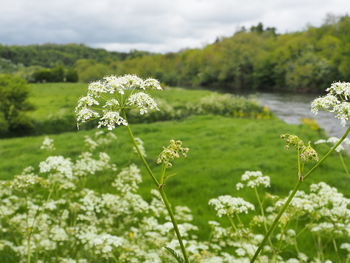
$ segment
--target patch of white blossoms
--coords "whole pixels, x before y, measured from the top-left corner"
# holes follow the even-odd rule
[[[28,167],[19,175],[10,180],[0,182],[0,209],[2,216],[0,223],[0,257],[10,258],[10,262],[26,262],[28,247],[28,237],[32,231],[30,241],[32,262],[64,263],[112,262],[129,263],[152,263],[175,262],[163,247],[170,247],[180,255],[181,251],[168,214],[157,190],[152,189],[151,201],[147,201],[137,192],[142,181],[141,171],[136,165],[132,164],[117,171],[107,153],[82,152],[78,157],[69,159],[63,156],[50,156],[36,168]],[[219,217],[229,216],[233,223],[230,227],[215,221],[208,222],[211,228],[210,241],[200,241],[196,234],[198,228],[191,223],[193,217],[190,209],[182,206],[174,207],[176,218],[191,262],[210,263],[224,263],[239,262],[248,263],[263,238],[264,230],[261,223],[270,225],[286,199],[267,195],[269,200],[262,203],[270,205],[264,209],[266,218],[255,214],[253,205],[239,197],[224,195],[209,201]],[[350,234],[350,201],[335,189],[324,183],[311,185],[309,193],[299,191],[281,222],[283,227],[292,220],[298,221],[303,215],[303,224],[311,235],[325,242],[329,242],[329,237],[334,237],[341,257],[349,257],[350,246],[347,241]],[[278,241],[278,247],[265,246],[258,262],[326,262],[318,255],[325,255],[328,246],[317,247],[321,254],[303,253],[300,244],[298,250],[293,249],[297,244],[300,229],[291,227],[298,224],[291,223],[286,227],[277,228],[272,238]],[[266,186],[270,183],[259,171],[251,172],[247,171],[242,177],[242,181],[249,190],[254,186]],[[174,141],[161,158],[166,164],[181,154],[182,145]],[[103,191],[87,188],[85,181],[100,175],[110,187],[106,187]],[[250,220],[238,221],[240,213]]]
[[[342,82],[336,82],[331,85],[331,87],[325,90],[329,93],[324,96],[316,99],[312,102],[311,107],[311,111],[315,114],[317,114],[319,110],[324,110],[333,113],[337,119],[341,120],[341,123],[344,127],[350,118],[350,101],[349,103],[350,95],[350,83]]]
[[[111,130],[120,125],[129,125],[125,117],[125,111],[134,109],[138,110],[141,115],[145,114],[153,110],[158,110],[157,104],[151,96],[147,92],[151,90],[160,90],[162,89],[158,80],[154,79],[148,79],[144,80],[134,75],[125,75],[120,77],[114,76],[108,76],[99,81],[90,83],[88,89],[87,96],[80,98],[80,99],[76,108],[77,119],[78,123],[83,123],[90,120],[98,119],[98,127],[106,127]]]
[[[41,146],[40,149],[44,150],[51,151],[55,150],[54,142],[55,141],[47,136],[45,136]]]
[[[266,187],[264,188],[270,187],[270,177],[268,176],[264,176],[261,171],[247,171],[242,175],[241,180],[241,182],[237,183],[236,186],[237,190],[241,189],[245,187],[253,188],[261,186]]]
[[[253,210],[256,208],[252,204],[239,197],[233,197],[229,195],[224,195],[210,200],[209,203],[210,206],[213,206],[216,211],[218,217],[221,217],[225,215],[229,216],[233,216],[236,214],[240,214],[244,213],[246,214],[250,211],[248,210]]]
[[[320,144],[327,143],[333,145],[331,146],[335,146],[338,143],[340,139],[336,137],[329,137],[329,138],[325,140],[326,139],[321,139],[316,141],[315,144]],[[345,138],[342,142],[335,150],[337,152],[345,151],[344,150],[344,146],[349,146],[350,144],[350,140],[347,138]]]

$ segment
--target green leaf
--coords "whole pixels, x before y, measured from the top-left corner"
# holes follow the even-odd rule
[[[176,259],[178,263],[185,263],[184,259],[175,251],[172,249],[168,247],[165,247],[166,250]]]

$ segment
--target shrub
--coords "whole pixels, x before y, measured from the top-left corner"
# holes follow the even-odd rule
[[[25,79],[20,78],[15,76],[9,75],[0,75],[0,111],[2,115],[3,122],[7,122],[8,132],[11,134],[23,134],[29,132],[33,127],[32,122],[24,113],[32,108],[30,104],[27,101],[28,94],[28,90]]]
[[[65,78],[64,69],[62,66],[58,66],[51,69],[41,69],[33,73],[32,77],[34,82],[63,82]]]
[[[65,78],[66,82],[78,82],[79,78],[77,71],[73,69],[68,69],[65,74]]]

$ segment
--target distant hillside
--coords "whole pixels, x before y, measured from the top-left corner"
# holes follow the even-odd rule
[[[153,76],[170,85],[195,86],[205,86],[209,88],[224,88],[228,90],[240,89],[245,90],[276,90],[283,91],[316,92],[322,91],[334,81],[350,81],[350,16],[339,17],[328,16],[324,24],[319,27],[308,26],[306,30],[298,32],[282,34],[276,34],[275,28],[265,28],[261,23],[248,29],[242,28],[230,37],[218,38],[216,42],[201,49],[190,49],[175,53],[153,56],[146,56],[115,62],[113,66],[118,74],[133,73],[143,76]]]
[[[54,67],[64,65],[67,76],[69,70],[78,75],[79,82],[87,82],[97,80],[108,74],[136,74],[142,77],[154,77],[171,86],[204,87],[214,89],[239,90],[270,90],[300,92],[323,92],[333,81],[350,81],[350,16],[337,17],[329,15],[321,27],[308,26],[304,31],[281,34],[276,33],[276,28],[266,27],[261,23],[248,29],[242,28],[229,37],[218,38],[215,42],[200,49],[185,49],[178,52],[163,54],[151,54],[147,52],[135,51],[129,53],[111,52],[101,49],[96,49],[77,44],[59,45],[54,44],[23,46],[0,46],[0,72],[7,73],[14,72],[32,82],[52,82],[58,79],[45,76],[39,78],[35,76],[50,75],[58,71]],[[49,71],[41,67],[52,67]],[[68,81],[68,77],[62,79]]]
[[[26,66],[34,66],[51,67],[59,64],[67,66],[72,66],[78,59],[91,59],[99,62],[108,63],[112,61],[117,61],[122,60],[128,57],[128,53],[116,52],[110,52],[103,49],[99,49],[88,47],[82,44],[66,44],[62,45],[56,44],[44,44],[42,45],[14,46],[0,45],[0,58],[8,60],[15,64],[20,64]]]

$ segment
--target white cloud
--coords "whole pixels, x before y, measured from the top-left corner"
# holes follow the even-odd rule
[[[131,49],[143,49],[156,52],[174,51],[187,47],[199,47],[207,43],[214,41],[217,36],[231,36],[239,26],[250,26],[262,21],[264,25],[277,27],[280,32],[300,30],[308,23],[320,26],[327,13],[344,14],[350,10],[350,1],[344,0],[286,0],[282,1],[276,0],[247,0],[243,1],[231,0],[131,0],[62,0],[58,1],[36,0],[0,0],[0,43],[12,44],[53,43],[84,43],[91,46],[104,47],[110,50],[118,50],[127,51]]]

